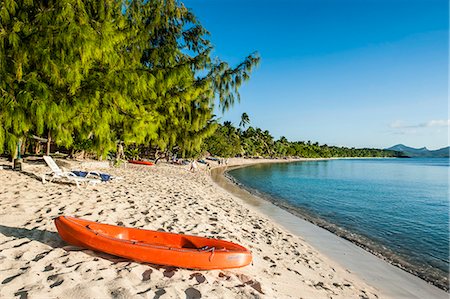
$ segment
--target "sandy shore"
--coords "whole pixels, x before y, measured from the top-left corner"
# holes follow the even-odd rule
[[[202,298],[379,298],[377,290],[343,267],[321,254],[303,239],[291,233],[264,215],[248,207],[238,198],[217,186],[201,164],[201,171],[190,173],[187,166],[176,166],[161,164],[152,167],[129,165],[125,167],[103,169],[107,172],[124,178],[115,182],[78,188],[74,185],[58,183],[42,183],[40,175],[50,170],[42,163],[25,163],[23,172],[15,172],[6,168],[11,164],[1,159],[4,169],[0,171],[0,293],[3,298]],[[242,244],[252,251],[254,260],[252,264],[244,268],[231,270],[197,271],[137,263],[120,258],[77,248],[64,243],[56,232],[52,218],[63,214],[113,224],[197,235],[225,239]],[[72,162],[67,168],[86,168],[86,166]],[[239,163],[243,161],[234,161],[229,164]],[[91,163],[90,170],[96,165]]]

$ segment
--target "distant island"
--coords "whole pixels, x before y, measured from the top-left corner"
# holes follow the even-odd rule
[[[396,145],[385,149],[391,151],[395,151],[401,153],[401,156],[410,157],[416,157],[439,158],[448,158],[450,155],[449,156],[450,150],[450,146],[446,147],[436,150],[429,150],[425,147],[421,148],[414,148],[406,146],[402,144],[398,144]]]

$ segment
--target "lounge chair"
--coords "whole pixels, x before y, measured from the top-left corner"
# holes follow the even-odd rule
[[[88,172],[84,171],[72,170],[74,171],[70,171],[79,177],[89,178],[93,179],[97,179],[101,181],[102,182],[106,182],[110,181],[114,179],[119,179],[119,177],[116,177],[109,174],[97,172],[98,171],[92,171]]]
[[[43,184],[47,181],[45,180],[47,175],[51,176],[52,177],[48,180],[51,182],[55,179],[65,179],[71,182],[77,183],[76,184],[78,188],[80,184],[81,183],[85,183],[94,185],[102,181],[99,179],[92,178],[88,178],[87,175],[85,177],[81,176],[79,176],[73,172],[70,171],[66,172],[60,169],[59,167],[53,159],[49,156],[43,156],[44,159],[47,164],[52,170],[52,172],[44,174],[42,177]]]

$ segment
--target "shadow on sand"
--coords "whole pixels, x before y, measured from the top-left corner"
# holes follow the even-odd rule
[[[95,257],[103,258],[114,263],[123,262],[129,262],[129,260],[111,255],[101,252],[95,252],[88,249],[78,247],[70,245],[61,239],[61,238],[57,232],[54,232],[35,228],[31,229],[23,228],[11,227],[0,225],[0,233],[8,237],[12,237],[16,239],[21,239],[26,238],[32,241],[36,241],[49,246],[55,249],[60,248],[68,252],[73,251],[84,251],[89,255]],[[30,242],[26,241],[13,246],[15,247],[19,247]]]
[[[49,231],[35,228],[31,229],[5,226],[6,225],[0,225],[0,233],[8,237],[12,237],[16,240],[25,238],[32,241],[36,241],[49,246],[54,249],[60,248],[68,252],[73,251],[83,251],[87,254],[93,257],[105,259],[113,263],[132,262],[131,260],[101,252],[93,251],[89,249],[73,246],[63,241],[57,232]],[[172,267],[155,265],[147,263],[141,263],[157,269],[162,268],[170,272],[177,268]],[[25,240],[24,241],[12,246],[16,248],[29,243],[31,241]],[[13,241],[9,240],[3,243]]]
[[[0,233],[8,237],[12,237],[16,240],[23,239],[29,239],[12,246],[15,247],[19,247],[27,244],[32,241],[36,241],[54,248],[52,249],[60,248],[68,252],[73,251],[82,251],[90,256],[94,257],[94,261],[100,258],[105,259],[115,264],[118,263],[128,263],[124,265],[119,265],[120,269],[131,271],[131,269],[127,267],[133,262],[127,259],[107,254],[108,253],[98,252],[73,246],[70,246],[62,240],[57,232],[49,231],[35,228],[31,229],[5,226],[6,225],[0,225]],[[141,263],[158,271],[163,270],[164,277],[169,278],[173,277],[178,268],[170,266],[165,266],[146,263]],[[185,290],[186,298],[201,298],[202,296],[198,290],[191,287]],[[191,280],[194,276],[199,284],[205,281],[204,275],[198,273],[191,274]],[[167,292],[162,288],[158,288],[155,292],[154,299],[159,298]],[[153,269],[148,269],[142,274],[143,280],[149,280]],[[20,296],[20,298],[27,298],[27,291],[22,289],[21,289],[15,293],[15,296]],[[51,250],[50,250],[38,254],[32,261],[37,261],[45,257]],[[0,283],[4,284],[8,283],[23,273],[20,273],[7,278]],[[138,293],[139,294],[143,294],[152,289],[148,287],[148,289]],[[63,255],[64,256],[68,256],[68,253]],[[12,240],[9,240],[3,243],[9,242]],[[75,264],[76,265],[82,262],[80,262]]]
[[[49,246],[53,248],[61,248],[67,245],[60,237],[58,233],[50,231],[33,228],[33,229],[22,228],[12,227],[0,225],[0,233],[8,237],[13,237],[16,239],[28,238],[30,240],[34,240]]]
[[[2,164],[1,166],[0,164],[0,169],[11,171],[14,171],[23,175],[25,175],[33,179],[35,179],[42,182],[42,177],[35,174],[36,173],[29,172],[22,170],[17,171],[13,170],[12,166],[10,165]]]
[[[38,181],[42,182],[42,177],[35,174],[35,173],[25,171],[21,170],[23,171],[19,171],[21,172],[19,173],[27,176]]]

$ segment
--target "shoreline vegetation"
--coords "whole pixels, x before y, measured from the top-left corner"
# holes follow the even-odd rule
[[[309,142],[289,142],[283,137],[275,141],[268,131],[250,127],[242,131],[250,122],[248,114],[243,112],[239,131],[228,122],[221,124],[214,114],[216,110],[224,112],[240,101],[239,88],[250,76],[261,59],[257,52],[250,54],[234,67],[214,55],[209,33],[200,23],[193,12],[177,0],[132,1],[126,5],[119,1],[49,1],[45,3],[7,0],[1,12],[0,57],[0,124],[0,154],[6,154],[14,159],[27,151],[36,154],[45,149],[47,155],[58,150],[73,156],[95,157],[99,159],[129,157],[156,158],[175,154],[179,157],[200,157],[207,153],[223,157],[246,156],[278,157],[285,156],[314,157],[369,156],[397,156],[395,151],[330,147]]]
[[[339,237],[349,241],[359,247],[396,267],[405,271],[447,292],[449,291],[448,280],[440,276],[436,273],[422,272],[401,257],[384,247],[382,252],[380,246],[374,243],[368,238],[346,230],[315,215],[310,212],[294,206],[280,199],[274,198],[266,194],[263,194],[258,191],[241,184],[231,175],[227,172],[240,168],[256,165],[259,163],[237,164],[233,163],[230,167],[224,166],[217,174],[222,176],[232,184],[246,191],[262,200],[267,201],[276,206],[292,214],[332,233]],[[288,160],[285,162],[304,162],[311,161],[330,160],[329,159],[300,159]],[[354,157],[352,158],[341,158],[344,159],[361,159],[361,157]],[[218,183],[217,175],[212,178]],[[262,161],[261,164],[266,163],[272,163],[267,161]],[[283,161],[275,162],[274,163],[283,163]],[[234,192],[238,194],[239,192]]]

